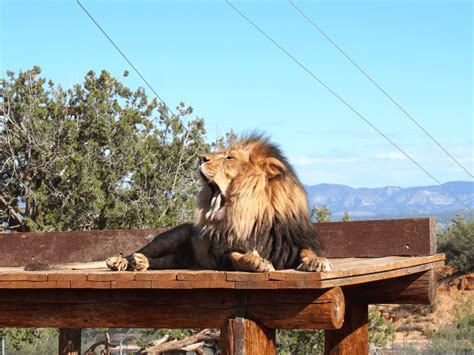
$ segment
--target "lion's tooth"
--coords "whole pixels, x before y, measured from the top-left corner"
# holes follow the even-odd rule
[[[217,191],[216,191],[211,200],[210,207],[206,215],[207,218],[212,220],[213,219],[220,208],[222,197],[221,199],[221,194]]]
[[[216,210],[220,209],[222,200],[222,196],[219,192],[216,197],[216,204],[215,208]]]
[[[219,192],[216,197],[215,202],[212,208],[211,220],[212,218],[212,221],[215,217],[220,208],[221,195]]]

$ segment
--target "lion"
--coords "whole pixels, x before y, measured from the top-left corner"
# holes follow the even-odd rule
[[[149,269],[195,268],[238,271],[261,272],[293,268],[304,271],[330,271],[332,267],[329,261],[321,256],[321,248],[317,235],[310,218],[306,194],[292,167],[278,147],[262,134],[252,134],[240,139],[226,149],[200,156],[199,173],[202,184],[198,197],[194,223],[185,223],[159,235],[147,245],[131,255],[111,257],[105,261],[110,269],[118,271],[128,270],[143,271]]]

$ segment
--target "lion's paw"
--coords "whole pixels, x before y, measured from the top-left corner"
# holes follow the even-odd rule
[[[328,272],[333,270],[332,264],[330,263],[328,259],[321,257],[311,257],[307,256],[302,259],[301,263],[298,267],[297,270],[303,271],[320,272]]]
[[[140,253],[135,253],[131,255],[130,260],[130,264],[134,271],[146,271],[150,266],[148,258],[144,255]]]
[[[110,269],[114,271],[123,271],[127,270],[128,266],[128,260],[121,255],[117,256],[111,257],[106,260],[106,264],[109,268]]]
[[[244,265],[246,265],[249,271],[260,272],[266,272],[275,271],[274,267],[271,262],[261,257],[258,252],[255,250],[246,253],[242,256],[241,261]]]

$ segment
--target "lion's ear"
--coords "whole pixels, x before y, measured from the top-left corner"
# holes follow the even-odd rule
[[[261,166],[263,170],[266,174],[268,178],[268,179],[272,179],[278,176],[286,173],[287,169],[284,163],[277,159],[272,157],[271,157],[264,159],[261,164]]]

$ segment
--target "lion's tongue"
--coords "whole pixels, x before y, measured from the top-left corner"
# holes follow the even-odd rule
[[[222,197],[219,191],[216,191],[211,200],[211,205],[209,210],[206,215],[206,217],[212,220],[213,219],[220,208],[221,207]]]

